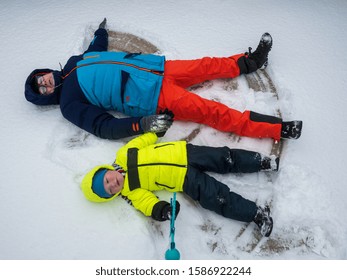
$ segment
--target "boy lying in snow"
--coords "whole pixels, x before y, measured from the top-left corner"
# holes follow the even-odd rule
[[[231,149],[227,147],[217,147],[197,146],[181,141],[157,143],[157,135],[153,133],[146,133],[130,141],[117,152],[116,159],[113,165],[102,165],[94,168],[86,174],[82,182],[82,190],[87,199],[94,202],[105,202],[110,201],[120,195],[129,200],[136,209],[158,221],[170,220],[172,208],[168,202],[160,200],[152,191],[166,190],[172,192],[183,192],[206,208],[228,218],[245,222],[254,221],[260,229],[262,234],[267,237],[271,234],[273,224],[269,207],[258,207],[255,202],[246,199],[230,190],[229,187],[204,172],[229,173],[248,173],[262,171],[278,171],[279,158],[268,157],[256,152],[237,149]],[[179,204],[176,205],[176,216],[179,211]]]

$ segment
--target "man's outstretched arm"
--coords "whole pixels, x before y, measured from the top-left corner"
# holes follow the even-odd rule
[[[84,53],[91,52],[97,51],[95,52],[103,51],[107,51],[108,45],[108,33],[106,29],[106,17],[100,24],[98,29],[95,31],[94,36],[94,37],[88,48]]]

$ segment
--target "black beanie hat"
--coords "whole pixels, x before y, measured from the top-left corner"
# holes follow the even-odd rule
[[[46,69],[36,69],[30,73],[25,83],[25,98],[30,102],[37,105],[52,105],[59,104],[60,98],[60,94],[62,86],[62,74],[60,71],[44,68]],[[39,94],[37,86],[34,78],[38,75],[44,75],[52,71],[55,84],[55,88],[53,93],[48,95],[43,95]]]

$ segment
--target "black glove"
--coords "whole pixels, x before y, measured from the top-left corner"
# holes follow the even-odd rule
[[[144,117],[141,118],[140,122],[141,128],[142,128],[144,132],[153,132],[155,133],[166,132],[172,124],[173,120],[171,116],[166,114],[162,114],[160,115],[152,115]]]
[[[100,28],[105,29],[106,25],[106,21],[107,21],[105,17],[104,20],[100,23],[99,28],[100,30]]]
[[[152,212],[152,218],[158,221],[163,221],[170,220],[172,215],[172,209],[171,204],[165,201],[160,201],[154,205]],[[180,205],[178,201],[176,199],[175,216],[175,220],[180,210]]]
[[[174,119],[174,113],[167,108],[164,109],[166,110],[161,110],[160,109],[159,114],[166,114],[170,116],[171,116],[172,119]]]
[[[174,117],[174,113],[166,108],[165,110],[161,110],[160,109],[159,114],[164,114],[169,115],[172,119],[173,121]],[[157,133],[156,133],[158,137],[163,137],[165,135],[166,131],[161,132]]]
[[[170,220],[172,215],[172,206],[168,203],[163,207],[161,215],[163,220]],[[180,210],[180,205],[178,201],[176,199],[175,214],[175,219],[176,219],[178,214]]]

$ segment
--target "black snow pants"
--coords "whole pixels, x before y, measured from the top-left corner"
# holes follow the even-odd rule
[[[207,171],[223,174],[228,173],[243,173],[258,172],[261,168],[261,155],[256,152],[237,149],[230,149],[227,147],[218,147],[196,146],[191,144],[187,144],[188,168],[183,188],[184,193],[188,195],[194,200],[199,202],[202,207],[213,211],[225,217],[240,221],[248,222],[252,221],[256,214],[257,210],[257,205],[252,201],[246,199],[230,190],[228,186],[222,183],[205,173]]]

